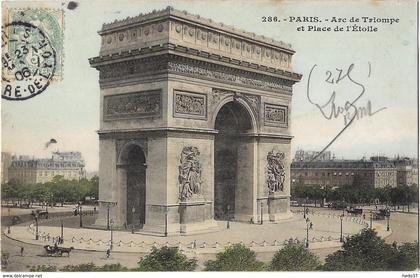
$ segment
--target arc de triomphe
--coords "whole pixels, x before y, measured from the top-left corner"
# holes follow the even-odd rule
[[[164,10],[105,24],[100,32],[102,42],[99,56],[91,59],[90,64],[99,71],[101,112],[100,119],[99,212],[95,227],[108,227],[111,220],[114,228],[135,227],[140,232],[158,234],[170,234],[189,233],[216,228],[217,219],[249,222],[276,221],[289,217],[291,143],[290,118],[292,86],[302,78],[291,70],[291,58],[294,53],[290,45],[240,30],[168,7]]]

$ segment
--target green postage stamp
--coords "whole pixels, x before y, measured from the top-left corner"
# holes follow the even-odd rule
[[[2,56],[3,72],[2,76],[3,84],[3,98],[11,100],[21,100],[30,98],[42,92],[48,87],[51,82],[62,80],[63,76],[64,47],[64,21],[63,10],[52,8],[28,8],[16,7],[5,2],[3,15],[2,46]]]

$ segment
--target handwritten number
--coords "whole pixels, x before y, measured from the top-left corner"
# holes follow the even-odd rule
[[[346,74],[343,75],[343,69],[336,68],[336,70],[338,73],[338,75],[336,79],[334,79],[333,74],[330,70],[328,70],[326,71],[327,79],[326,77],[325,81],[331,84],[337,84],[342,80],[346,78],[350,72],[352,68],[352,66],[350,66]]]
[[[334,78],[332,76],[332,72],[328,70],[326,73],[327,77],[325,80],[325,81],[329,83],[334,84]]]

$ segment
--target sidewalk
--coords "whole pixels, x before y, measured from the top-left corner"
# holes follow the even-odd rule
[[[306,238],[306,224],[302,214],[294,213],[293,219],[278,223],[272,223],[268,222],[263,225],[253,225],[245,223],[231,222],[230,229],[226,229],[226,221],[217,222],[221,231],[196,235],[162,237],[137,234],[133,234],[129,231],[112,231],[112,248],[114,252],[148,252],[152,247],[169,246],[175,246],[186,253],[196,253],[209,254],[218,252],[228,245],[241,242],[257,252],[272,252],[291,242],[299,242],[304,243]],[[340,234],[340,219],[335,215],[315,212],[309,215],[315,229],[309,229],[309,243],[310,249],[338,247],[342,244],[339,242]],[[64,247],[71,247],[82,250],[105,252],[111,246],[111,231],[98,230],[79,228],[75,225],[64,228]],[[39,221],[39,241],[35,240],[35,227],[33,223],[29,222],[11,227],[11,234],[7,234],[7,228],[4,234],[13,239],[23,242],[38,245],[53,245],[53,237],[61,236],[61,228],[58,224],[61,218],[53,217],[47,220]],[[344,217],[343,222],[343,235],[347,236],[358,232],[369,224],[361,218],[353,217]],[[391,231],[387,232],[385,226],[375,222],[373,227],[382,238],[390,235]],[[67,216],[66,221],[77,221],[79,217]],[[84,221],[88,221],[90,216],[86,216]]]

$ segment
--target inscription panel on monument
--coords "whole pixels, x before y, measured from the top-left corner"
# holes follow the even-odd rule
[[[264,123],[266,126],[287,127],[288,125],[288,107],[286,106],[273,104],[265,103],[264,106]]]
[[[207,116],[207,97],[205,94],[201,94],[174,90],[174,106],[173,110],[174,112],[173,116],[176,117],[197,119],[206,120]]]
[[[117,95],[107,96],[104,97],[104,106],[103,117],[104,121],[123,119],[143,118],[154,117],[160,117],[161,113],[161,103],[162,99],[160,90],[155,90],[153,91],[148,91],[129,93]]]

